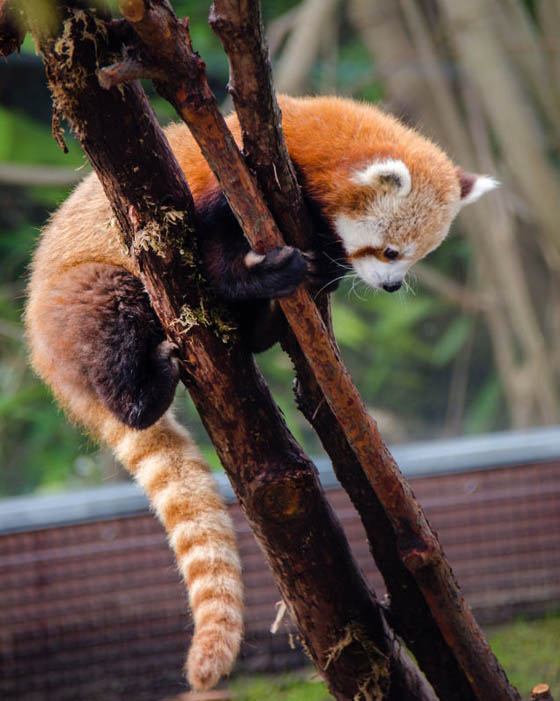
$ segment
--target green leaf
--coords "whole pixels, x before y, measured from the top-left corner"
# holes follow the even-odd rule
[[[502,405],[502,389],[497,375],[492,375],[484,384],[469,407],[465,422],[465,429],[466,433],[474,434],[489,430],[494,426]]]
[[[466,341],[473,328],[473,319],[467,316],[459,316],[454,322],[449,325],[433,349],[432,354],[432,361],[441,366],[451,361],[458,353]]]

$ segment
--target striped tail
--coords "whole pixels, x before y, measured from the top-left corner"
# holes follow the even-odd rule
[[[195,632],[186,663],[187,680],[196,689],[209,689],[223,676],[229,673],[239,650],[242,633],[242,589],[240,565],[232,524],[207,466],[186,430],[180,426],[169,411],[150,428],[141,431],[125,428],[108,417],[103,436],[114,448],[117,456],[130,471],[146,492],[153,507],[164,526],[189,592],[189,600],[195,624]]]

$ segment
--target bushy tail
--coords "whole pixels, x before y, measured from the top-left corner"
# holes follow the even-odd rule
[[[206,689],[215,685],[223,675],[228,674],[237,655],[242,634],[242,588],[240,566],[232,524],[207,466],[186,430],[176,422],[169,411],[153,427],[140,431],[127,428],[108,416],[103,436],[113,447],[117,456],[130,471],[146,492],[153,507],[164,526],[189,592],[189,599],[195,623],[195,632],[186,663],[188,682],[196,689]]]

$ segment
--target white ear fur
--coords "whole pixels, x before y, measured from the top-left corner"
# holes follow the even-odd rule
[[[469,183],[470,187],[465,195],[461,198],[460,203],[462,207],[478,200],[484,194],[495,189],[500,186],[500,183],[493,177],[485,175],[477,175],[471,176],[471,174],[466,174],[473,178],[472,184]],[[463,182],[461,182],[462,188],[463,186]]]
[[[394,184],[396,194],[403,197],[409,194],[411,187],[411,177],[407,166],[401,160],[387,159],[386,160],[375,162],[355,173],[352,179],[356,184],[373,187],[380,184],[384,181]]]

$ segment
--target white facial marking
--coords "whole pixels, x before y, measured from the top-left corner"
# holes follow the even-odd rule
[[[410,260],[399,260],[392,262],[387,262],[381,261],[372,256],[352,261],[354,269],[360,278],[370,286],[374,288],[383,288],[384,285],[390,285],[402,282],[412,263]]]
[[[338,215],[335,219],[335,228],[343,243],[345,250],[349,256],[364,246],[380,247],[383,243],[383,232],[378,221],[372,217],[365,217],[358,219],[352,218],[345,215]]]
[[[385,181],[393,185],[395,193],[402,197],[404,197],[410,193],[411,187],[411,177],[408,168],[402,160],[388,159],[375,162],[354,174],[352,182],[361,185],[375,187],[380,185]]]
[[[358,257],[352,260],[352,264],[356,272],[362,280],[372,287],[377,288],[382,288],[384,284],[393,284],[402,281],[412,263],[417,246],[415,242],[408,242],[399,250],[399,258],[394,260],[385,262],[373,256]],[[383,226],[379,219],[372,216],[354,219],[345,215],[339,215],[335,220],[335,227],[349,256],[365,247],[381,248],[385,245],[393,247],[389,244],[385,244]]]
[[[460,204],[463,206],[475,202],[483,195],[488,192],[497,188],[501,184],[491,176],[481,175],[477,177],[477,178],[473,186],[468,195],[461,199]]]
[[[400,251],[402,257],[411,259],[414,258],[415,253],[417,249],[417,244],[412,241],[405,244]]]

